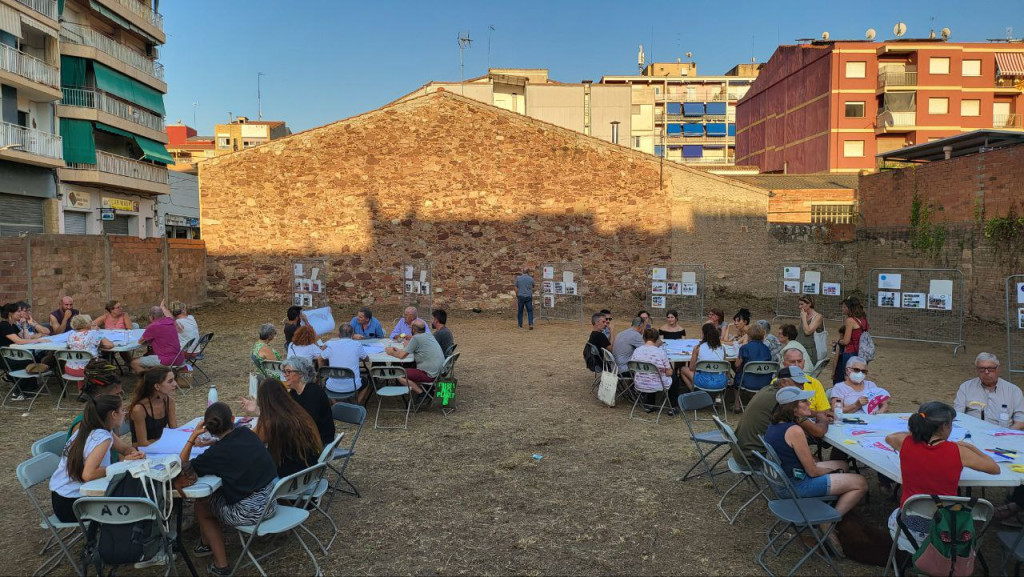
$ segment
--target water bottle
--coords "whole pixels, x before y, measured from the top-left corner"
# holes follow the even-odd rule
[[[207,407],[219,401],[218,394],[215,384],[211,383],[208,394],[207,403]]]
[[[833,410],[835,417],[835,423],[841,423],[843,418],[843,413],[842,409],[843,407],[843,403],[842,399],[836,398],[833,404]]]
[[[1003,404],[1001,407],[1000,412],[998,418],[999,422],[999,426],[1004,427],[1008,427],[1009,425],[1010,417],[1007,405]]]

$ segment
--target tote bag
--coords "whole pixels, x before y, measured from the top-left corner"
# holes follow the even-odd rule
[[[614,407],[617,389],[618,377],[616,374],[609,371],[602,371],[600,384],[598,390],[598,399],[609,407]]]

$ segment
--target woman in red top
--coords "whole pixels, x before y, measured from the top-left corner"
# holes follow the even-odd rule
[[[850,297],[842,301],[841,307],[845,317],[844,326],[845,330],[840,332],[840,337],[836,342],[841,346],[841,353],[838,357],[834,371],[833,382],[843,381],[845,377],[845,366],[849,358],[858,355],[861,334],[869,328],[864,308],[856,297]]]
[[[934,401],[923,404],[909,419],[909,432],[892,433],[886,437],[886,442],[899,452],[903,488],[901,506],[911,497],[918,495],[956,495],[961,473],[964,467],[991,474],[1000,474],[1000,469],[993,459],[966,441],[948,442],[956,412],[951,406],[941,402]],[[931,518],[908,516],[905,520],[919,545],[926,538],[931,524]],[[896,519],[900,509],[896,508],[889,518],[889,529],[894,538],[897,533]],[[997,516],[1005,517],[1015,513],[1012,509],[1017,506],[1012,504],[998,508]],[[914,549],[901,533],[899,547],[913,554]]]

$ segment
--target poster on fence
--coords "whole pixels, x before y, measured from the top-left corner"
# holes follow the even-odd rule
[[[681,292],[682,296],[697,296],[698,285],[695,283],[683,283],[681,287]]]
[[[887,273],[885,274],[880,274],[878,280],[878,289],[900,290],[901,286],[902,274],[897,274]]]
[[[800,267],[784,267],[783,273],[783,278],[786,280],[795,280],[799,281],[801,271]]]
[[[682,284],[677,282],[666,282],[666,295],[672,295],[677,296],[682,294]]]
[[[554,267],[549,266],[545,266],[542,270],[542,279],[554,279]]]
[[[1024,283],[1017,283],[1017,304],[1024,304]]]
[[[667,280],[667,268],[662,268],[656,267],[652,269],[652,280],[661,281]]]
[[[651,293],[657,295],[662,295],[666,294],[666,282],[653,282],[651,286],[652,286]]]
[[[878,306],[888,308],[900,308],[900,297],[901,293],[889,291],[878,291]]]
[[[666,308],[665,296],[659,296],[655,295],[657,296],[652,296],[652,302],[651,304],[652,308],[661,309]]]
[[[819,294],[819,288],[821,277],[821,273],[817,271],[807,271],[804,277],[803,292],[810,295],[814,295]]]
[[[789,294],[796,294],[800,292],[800,281],[784,281],[783,286],[783,292]]]
[[[902,308],[909,309],[925,309],[925,293],[902,293]]]
[[[555,299],[554,295],[546,294],[543,297],[543,304],[544,308],[554,308],[555,304]]]
[[[1024,308],[1019,308],[1018,311],[1018,328],[1024,330]]]
[[[696,284],[696,272],[692,271],[684,271],[681,275],[681,282],[684,284]]]
[[[929,294],[927,301],[927,310],[943,310],[947,311],[952,310],[952,299],[951,295],[945,294]]]
[[[822,283],[822,295],[829,296],[839,296],[841,293],[841,283]]]

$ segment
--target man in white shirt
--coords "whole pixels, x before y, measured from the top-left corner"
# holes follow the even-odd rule
[[[982,352],[976,357],[975,366],[978,376],[961,384],[954,399],[954,409],[959,412],[968,414],[997,425],[1024,431],[1024,396],[1019,387],[999,377],[1000,363],[994,353]]]
[[[352,338],[354,332],[352,326],[347,323],[342,323],[339,327],[339,338],[328,341],[321,355],[327,366],[332,367],[347,368],[353,371],[355,378],[355,383],[347,379],[329,378],[326,384],[327,391],[338,393],[348,393],[358,390],[356,398],[358,404],[362,404],[369,391],[369,387],[362,387],[361,362],[369,357],[361,344]]]

